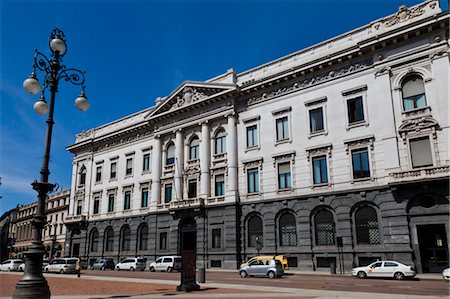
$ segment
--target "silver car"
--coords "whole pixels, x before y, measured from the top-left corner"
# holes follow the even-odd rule
[[[240,267],[239,272],[240,276],[244,278],[250,276],[266,276],[270,278],[281,277],[284,273],[283,267],[280,261],[275,259],[257,259],[252,261],[247,265]]]

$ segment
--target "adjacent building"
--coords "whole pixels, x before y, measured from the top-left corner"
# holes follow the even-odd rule
[[[319,270],[335,263],[346,269],[378,259],[392,259],[416,265],[420,272],[434,272],[448,266],[449,204],[448,114],[449,108],[449,13],[441,11],[438,1],[430,0],[409,8],[403,6],[395,13],[349,32],[241,73],[232,70],[204,82],[186,81],[166,97],[157,99],[155,106],[77,135],[75,143],[67,148],[74,155],[69,209],[67,242],[71,255],[89,258],[111,257],[117,260],[127,256],[143,256],[153,260],[156,256],[175,254],[186,244],[197,251],[197,266],[235,269],[244,260],[259,253],[264,255],[287,254],[290,269]]]
[[[64,224],[64,219],[67,215],[70,195],[70,189],[51,194],[46,200],[46,205],[45,214],[47,218],[47,222],[42,233],[42,240],[46,252],[44,258],[49,259],[56,257],[65,256],[65,252],[66,228]],[[18,206],[16,210],[16,217],[12,222],[12,226],[9,235],[14,241],[13,249],[14,253],[13,256],[17,258],[22,258],[29,247],[33,239],[34,229],[32,223],[37,207],[37,201],[27,205]]]

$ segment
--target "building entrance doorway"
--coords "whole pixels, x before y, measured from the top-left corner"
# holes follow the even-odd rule
[[[196,282],[196,260],[197,238],[197,229],[195,220],[191,217],[186,217],[180,222],[179,229],[180,250],[180,254],[182,258],[181,284],[177,287],[177,291],[188,291],[197,290],[201,288]]]
[[[448,253],[447,236],[444,224],[432,224],[428,225],[418,225],[417,230],[422,269],[423,273],[438,273],[449,266]]]

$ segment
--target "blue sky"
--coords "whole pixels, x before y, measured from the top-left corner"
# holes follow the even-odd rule
[[[0,215],[19,204],[27,204],[36,200],[36,193],[31,187],[31,182],[39,178],[44,146],[46,116],[37,115],[32,108],[37,97],[27,94],[22,88],[22,82],[32,71],[34,48],[49,55],[47,39],[52,29],[57,26],[66,33],[68,49],[63,62],[67,67],[74,67],[86,71],[86,93],[92,106],[86,113],[75,110],[74,101],[80,90],[66,82],[61,82],[56,102],[49,182],[59,184],[63,189],[70,188],[72,156],[65,148],[74,142],[76,133],[104,124],[153,105],[155,98],[166,96],[185,80],[203,81],[225,72],[231,68],[241,72],[366,24],[374,20],[396,12],[400,5],[412,6],[421,0],[338,1],[326,0],[297,0],[197,1],[191,0],[145,1],[141,0],[67,1],[0,0],[1,43],[0,84],[0,175],[2,184],[0,188]],[[447,1],[441,1],[441,7],[448,10]]]

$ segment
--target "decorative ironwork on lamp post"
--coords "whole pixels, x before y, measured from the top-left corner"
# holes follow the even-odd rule
[[[46,136],[44,151],[43,163],[40,172],[40,180],[32,183],[33,189],[38,192],[38,200],[37,209],[32,222],[34,228],[33,241],[27,252],[25,252],[25,265],[24,274],[17,284],[13,298],[50,298],[50,291],[47,282],[42,273],[42,263],[45,250],[42,240],[42,230],[46,223],[45,208],[45,202],[49,193],[53,191],[56,185],[48,183],[50,150],[52,136],[54,104],[59,82],[62,79],[75,85],[81,86],[82,92],[75,101],[75,106],[82,111],[86,111],[89,107],[89,103],[85,95],[85,79],[84,72],[74,68],[67,68],[61,64],[62,58],[67,52],[67,46],[64,33],[56,27],[51,33],[48,41],[51,52],[51,57],[49,58],[35,49],[34,61],[32,74],[23,82],[23,86],[26,91],[34,95],[41,92],[41,97],[33,106],[35,111],[40,114],[45,114],[48,112]],[[44,76],[43,86],[42,89],[36,75],[37,70],[41,71]],[[50,91],[50,105],[48,105],[45,99],[45,91],[48,87]]]

